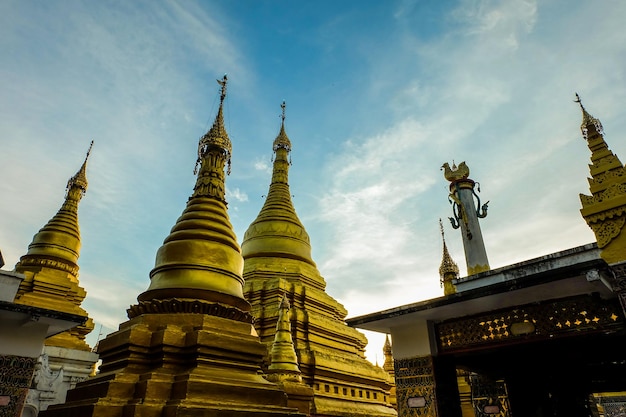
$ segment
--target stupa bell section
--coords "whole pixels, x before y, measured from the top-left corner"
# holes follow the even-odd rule
[[[205,303],[220,303],[246,312],[250,308],[242,293],[243,281],[242,277],[243,261],[240,248],[228,216],[225,197],[225,167],[229,172],[232,145],[224,126],[223,111],[223,102],[226,92],[226,78],[219,82],[222,88],[220,106],[214,122],[209,131],[200,138],[196,166],[197,178],[193,193],[188,202],[186,208],[157,252],[155,266],[150,274],[151,282],[147,291],[138,296],[138,308],[131,308],[131,315],[157,308],[168,311],[173,307],[169,306],[174,299],[191,300],[194,306]],[[186,301],[176,301],[178,307],[181,303],[190,304]]]

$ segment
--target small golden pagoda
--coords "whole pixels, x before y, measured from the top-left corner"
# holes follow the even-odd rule
[[[589,114],[582,104],[580,97],[576,93],[576,100],[579,104],[582,111],[582,119],[581,130],[591,152],[591,162],[589,166],[591,177],[589,181],[591,196],[580,194],[582,206],[581,213],[584,218],[596,236],[598,247],[602,249],[601,256],[608,264],[626,261],[626,201],[626,170],[619,159],[608,147],[603,136],[603,127],[599,120]]]
[[[85,317],[85,323],[45,340],[45,345],[87,351],[91,350],[84,337],[93,330],[94,324],[86,311],[80,306],[87,293],[78,283],[78,261],[81,244],[78,217],[78,205],[87,190],[86,166],[93,142],[92,141],[82,166],[74,176],[67,182],[65,200],[58,212],[34,237],[26,253],[15,266],[15,271],[25,276],[20,286],[15,301],[17,303],[69,313]]]
[[[249,304],[243,297],[242,256],[228,217],[225,199],[225,166],[230,165],[231,143],[224,126],[223,111],[227,80],[225,75],[221,81],[220,107],[212,127],[199,141],[196,185],[184,211],[157,253],[149,288],[138,296],[138,303],[128,309],[129,320],[121,324],[118,330],[99,342],[99,353],[103,362],[98,375],[69,392],[66,404],[49,409],[45,416],[152,417],[170,416],[174,417],[305,416],[295,409],[287,407],[287,396],[279,386],[263,378],[260,365],[267,352],[265,344],[261,343],[254,328]]]
[[[259,214],[246,231],[242,245],[244,261],[245,296],[252,306],[252,313],[256,319],[255,325],[263,342],[270,344],[274,339],[280,315],[279,302],[286,295],[291,305],[291,324],[293,341],[303,380],[315,390],[311,412],[311,416],[392,416],[396,414],[389,401],[389,390],[388,375],[380,368],[367,361],[363,355],[367,340],[362,334],[346,325],[344,321],[347,313],[344,307],[325,292],[325,282],[311,256],[311,247],[309,237],[294,209],[288,182],[289,158],[291,143],[285,131],[285,105],[283,101],[282,121],[279,133],[273,144],[274,158],[272,179],[265,202]]]
[[[449,253],[445,240],[443,225],[441,219],[439,219],[441,234],[442,235],[443,249],[442,261],[439,270],[440,278],[440,282],[444,289],[444,295],[448,295],[456,293],[456,288],[452,280],[459,279],[459,270],[458,265],[454,262]]]
[[[266,379],[276,383],[285,391],[288,397],[288,406],[296,408],[304,414],[309,415],[313,397],[313,392],[312,388],[303,382],[291,334],[291,325],[289,316],[290,312],[290,304],[285,294],[280,303],[279,310],[279,315],[276,327],[276,331],[273,343],[269,352],[269,364],[266,374]]]
[[[392,351],[392,346],[390,341],[389,334],[386,334],[386,338],[383,347],[384,362],[382,367],[384,371],[388,373],[389,377],[389,384],[391,384],[389,401],[392,406],[397,410],[396,388],[395,379],[395,372],[394,361]]]

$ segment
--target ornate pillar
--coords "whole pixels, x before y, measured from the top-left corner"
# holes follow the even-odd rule
[[[447,162],[443,166],[445,178],[450,182],[450,189],[449,200],[453,207],[453,215],[450,219],[453,229],[461,228],[467,268],[467,275],[473,275],[490,270],[489,264],[478,219],[486,217],[488,202],[480,206],[480,199],[474,190],[477,183],[469,178],[469,169],[463,161],[458,167],[454,163],[451,168]],[[479,209],[475,208],[478,204]]]

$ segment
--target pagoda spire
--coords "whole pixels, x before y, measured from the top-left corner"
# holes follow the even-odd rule
[[[223,80],[216,80],[220,86],[220,103],[217,115],[212,126],[208,132],[200,138],[198,149],[198,158],[193,172],[198,176],[192,197],[202,197],[202,196],[215,198],[225,202],[225,185],[224,166],[227,165],[226,173],[230,175],[231,163],[232,145],[224,126],[223,111],[224,100],[226,96],[227,80],[227,76],[224,74]],[[198,165],[200,168],[198,172]]]
[[[291,325],[289,320],[290,304],[285,293],[280,303],[278,319],[273,343],[269,353],[270,359],[270,364],[268,368],[268,380],[275,382],[282,380],[291,380],[295,382],[302,382],[301,374],[291,334]]]
[[[576,98],[574,101],[579,104],[582,112],[582,118],[581,129],[584,139],[587,140],[596,133],[602,136],[603,134],[603,127],[599,120],[594,117],[590,114],[588,112],[583,105],[579,95],[575,93]]]
[[[459,269],[457,264],[453,260],[450,255],[446,244],[443,225],[440,218],[439,222],[443,245],[443,252],[441,264],[439,270],[441,284],[444,288],[444,295],[448,295],[456,293],[456,289],[452,281],[459,277]]]
[[[287,258],[305,263],[316,269],[316,265],[311,256],[310,238],[298,217],[292,202],[288,179],[288,175],[290,163],[291,142],[285,131],[285,113],[286,105],[284,101],[281,105],[282,110],[280,131],[273,143],[274,157],[272,179],[265,202],[257,217],[249,227],[245,233],[242,245],[242,254],[247,261],[253,258],[276,257]],[[321,278],[313,285],[323,289],[325,285]]]
[[[220,105],[212,127],[199,140],[196,168],[197,180],[186,208],[157,252],[154,270],[150,272],[151,282],[149,288],[138,296],[139,304],[130,308],[129,313],[130,318],[146,312],[160,312],[191,311],[216,315],[223,315],[243,321],[251,322],[250,306],[243,296],[243,260],[237,240],[228,216],[225,198],[225,167],[230,167],[232,145],[224,126],[223,109],[227,85],[227,75],[217,81],[220,86]]]
[[[397,397],[396,393],[395,372],[395,365],[392,352],[392,346],[390,341],[389,334],[386,334],[386,338],[383,347],[384,361],[383,365],[383,369],[389,376],[389,383],[391,387],[389,393],[390,394],[389,401],[392,406],[397,409]]]
[[[478,219],[486,217],[488,202],[481,206],[480,199],[474,190],[477,183],[469,178],[469,169],[465,162],[461,162],[458,167],[453,163],[451,168],[447,162],[442,167],[444,176],[450,183],[449,201],[453,208],[453,217],[449,218],[454,229],[461,228],[466,261],[468,277],[490,269]],[[476,204],[480,207],[478,210]]]
[[[387,333],[383,349],[384,359],[383,368],[386,372],[390,373],[390,375],[394,376],[394,362],[392,352],[392,348],[388,333]]]
[[[78,282],[78,261],[81,244],[78,216],[78,204],[86,192],[88,185],[86,174],[87,162],[93,145],[92,141],[87,152],[85,159],[77,173],[68,180],[64,202],[56,214],[33,238],[26,253],[15,266],[15,271],[26,276],[21,284],[16,299],[17,303],[31,305],[79,315],[85,317],[86,323],[47,340],[45,344],[82,350],[90,350],[84,338],[93,329],[94,325],[87,312],[79,306],[87,294]]]
[[[314,392],[312,388],[303,382],[302,374],[300,370],[296,353],[291,333],[291,326],[289,317],[290,313],[290,305],[286,293],[280,301],[278,317],[274,339],[269,351],[270,364],[265,374],[265,378],[269,381],[275,383],[284,391],[287,396],[289,407],[296,408],[307,416],[311,414],[311,405],[313,401]]]
[[[601,257],[610,264],[626,261],[626,170],[619,159],[609,148],[604,138],[602,124],[585,109],[578,94],[576,94],[576,102],[580,105],[582,116],[581,132],[591,152],[591,163],[589,167],[591,178],[588,179],[590,188],[591,196],[580,194],[582,207],[581,214],[596,236],[598,246],[601,250]]]

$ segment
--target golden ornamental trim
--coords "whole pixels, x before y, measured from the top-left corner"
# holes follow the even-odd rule
[[[626,206],[620,206],[622,207],[617,207],[609,210],[605,210],[598,213],[584,216],[588,224],[600,222],[608,220],[615,219],[625,214],[626,214]]]
[[[596,174],[591,178],[588,179],[590,186],[599,186],[605,182],[609,182],[622,179],[622,177],[626,177],[624,169],[614,169],[616,170],[611,170]]]
[[[621,184],[613,184],[602,191],[591,196],[580,194],[581,201],[583,205],[588,205],[599,204],[607,201],[622,195],[626,195],[626,182]]]
[[[607,167],[613,166],[618,169],[622,167],[621,163],[615,154],[611,153],[600,158],[593,160],[592,164],[590,165],[590,169],[594,169],[598,170]]]
[[[602,300],[596,297],[586,295],[536,304],[531,304],[462,319],[458,319],[442,322],[435,325],[438,346],[441,352],[446,352],[486,345],[501,344],[521,338],[530,339],[545,339],[579,332],[603,330],[609,328],[624,326],[624,318],[621,313],[621,309],[617,300]]]
[[[596,237],[597,243],[599,248],[602,248],[606,246],[615,238],[620,234],[626,220],[626,217],[623,216],[616,219],[609,220],[605,220],[599,223],[589,223],[589,225],[593,231]]]
[[[127,312],[129,319],[145,314],[163,314],[180,313],[203,314],[219,317],[252,324],[254,323],[254,318],[250,313],[242,311],[237,308],[219,303],[210,303],[199,300],[192,300],[178,299],[177,298],[161,300],[155,299],[148,301],[140,301],[138,304],[130,306]]]
[[[62,261],[45,258],[40,258],[32,256],[26,255],[21,258],[19,262],[16,266],[16,269],[22,267],[28,267],[32,266],[37,267],[45,267],[60,270],[68,273],[76,277],[78,275],[79,267],[75,265],[69,265],[66,261]]]

